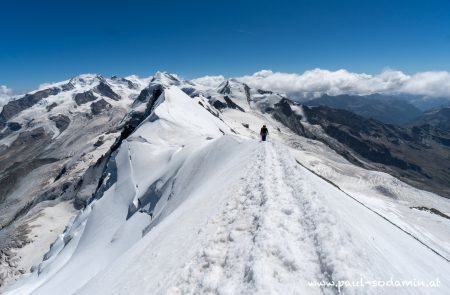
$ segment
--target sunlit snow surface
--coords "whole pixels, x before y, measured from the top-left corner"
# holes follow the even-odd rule
[[[408,208],[419,205],[437,208],[446,214],[450,213],[449,201],[433,194],[417,190],[385,174],[355,167],[321,144],[294,135],[265,115],[253,111],[244,96],[236,101],[246,112],[227,110],[220,119],[207,111],[199,102],[205,103],[202,96],[191,98],[173,85],[158,100],[156,109],[121,146],[115,156],[117,181],[108,188],[100,199],[93,201],[74,221],[54,245],[36,271],[11,286],[7,294],[247,294],[358,294],[450,294],[450,274],[449,252],[450,221],[444,218]],[[308,284],[323,281],[387,281],[391,279],[429,282],[438,279],[440,288],[408,287],[398,288],[364,287],[323,288]],[[269,142],[259,142],[257,132],[263,123],[270,128]],[[376,188],[382,184],[395,198],[383,195]],[[314,172],[334,182],[339,188],[318,176]],[[250,123],[250,128],[243,127],[242,123]]]

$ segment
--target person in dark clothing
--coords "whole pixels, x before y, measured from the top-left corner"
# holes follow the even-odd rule
[[[262,125],[264,126],[262,127],[260,133],[262,141],[266,141],[266,138],[268,134],[269,133],[267,128],[266,125]]]

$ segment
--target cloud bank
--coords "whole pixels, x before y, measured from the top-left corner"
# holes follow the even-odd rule
[[[392,94],[402,94],[422,96],[429,99],[438,98],[450,98],[450,73],[446,71],[436,71],[422,72],[412,75],[408,75],[400,71],[392,70],[386,70],[376,75],[372,75],[361,73],[353,73],[346,70],[331,71],[320,69],[307,70],[303,74],[291,73],[275,72],[268,70],[263,70],[249,76],[237,77],[236,79],[249,85],[250,87],[275,91],[283,93],[293,98],[301,99],[311,99],[325,94],[332,95],[346,94],[361,95],[366,95],[375,93]],[[196,80],[212,83],[218,80],[217,76],[207,76]]]
[[[191,80],[194,82],[198,84],[203,85],[209,87],[218,87],[225,79],[225,77],[221,75],[217,75],[219,76],[206,76]]]
[[[0,85],[0,111],[4,105],[7,104],[12,94],[12,89],[11,89],[4,85]]]

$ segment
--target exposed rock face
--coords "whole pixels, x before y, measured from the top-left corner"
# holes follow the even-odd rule
[[[102,111],[106,110],[111,109],[112,105],[107,102],[103,99],[100,100],[92,103],[90,107],[91,107],[91,111],[93,115],[97,115],[101,113]]]
[[[231,94],[231,90],[228,79],[225,83],[225,84],[218,92],[221,94]]]
[[[213,102],[213,106],[217,109],[219,110],[227,108],[236,109],[240,111],[245,112],[245,110],[238,105],[227,96],[224,96],[224,101],[225,99],[226,104],[218,100],[216,100]]]
[[[224,109],[227,107],[227,104],[224,103],[218,100],[216,100],[213,102],[213,106],[217,109],[219,110]]]
[[[243,108],[242,108],[231,100],[228,96],[225,96],[224,98],[226,102],[228,107],[234,109],[236,109],[240,111],[245,112]]]
[[[283,123],[292,130],[298,134],[308,137],[313,137],[313,134],[309,134],[300,121],[304,118],[300,115],[296,115],[292,110],[290,106],[290,102],[286,99],[282,99],[279,103],[275,105],[275,110],[273,113],[273,117],[279,121]]]
[[[180,89],[182,90],[182,91],[188,95],[192,97],[198,96],[198,93],[195,92],[198,90],[192,87],[184,87]]]
[[[31,107],[37,103],[41,100],[51,95],[55,95],[62,91],[58,88],[50,88],[43,90],[39,91],[33,94],[28,94],[23,97],[16,100],[11,101],[3,107],[2,111],[0,114],[0,129],[4,128],[7,121],[24,110]]]
[[[219,112],[217,110],[213,110],[210,106],[203,104],[200,100],[198,103],[210,113],[216,117],[219,117]]]
[[[6,280],[8,277],[22,275],[26,270],[17,268],[18,261],[14,256],[12,249],[17,248],[21,248],[30,242],[29,233],[30,235],[30,228],[24,225],[8,228],[0,232],[0,266],[4,265],[8,265],[8,268],[0,268],[0,287],[2,287],[2,282]]]
[[[45,132],[44,128],[40,127],[29,131],[22,131],[12,145],[0,154],[0,204],[2,203],[3,199],[7,197],[8,193],[12,191],[20,182],[23,177],[30,171],[38,167],[47,162],[45,159],[37,159],[31,160],[35,151],[50,143],[51,135]],[[8,222],[7,217],[4,215],[0,217],[0,228],[4,227],[4,222]],[[15,159],[15,161],[11,161],[11,159]]]
[[[139,112],[134,112],[133,111],[132,116],[138,118],[140,120],[144,118],[150,114],[158,98],[160,97],[164,90],[164,86],[163,86],[159,84],[154,84],[156,85],[151,85],[142,90],[140,94],[133,103],[133,107],[144,103],[146,104],[145,110],[143,113]]]
[[[251,98],[251,90],[249,86],[247,84],[243,83],[244,89],[246,96],[247,102],[250,106]],[[263,93],[259,92],[259,94],[266,94],[268,93]],[[271,92],[270,94],[272,94]]]
[[[61,114],[58,114],[58,115],[50,117],[50,120],[54,121],[56,126],[59,130],[61,133],[65,130],[66,130],[70,123],[70,121],[69,117],[66,116]]]
[[[136,99],[133,104],[133,106],[135,106],[140,103],[148,103],[149,101],[153,101],[157,99],[162,93],[164,91],[164,87],[162,85],[158,84],[156,85],[152,85],[143,89],[140,93],[138,97]]]
[[[96,100],[97,98],[93,93],[92,91],[86,91],[88,92],[80,93],[76,94],[74,98],[77,104],[77,105],[81,105],[89,102],[92,101]]]
[[[49,112],[58,105],[57,103],[53,103],[51,104],[46,107],[47,111],[48,112]]]
[[[63,91],[67,91],[71,90],[75,88],[73,84],[70,82],[66,84],[65,84],[61,87]]]
[[[428,212],[439,216],[450,220],[450,217],[442,212],[435,208],[429,208],[421,206],[417,207],[411,207],[411,209],[414,209]]]
[[[52,163],[58,161],[55,159],[49,158],[47,159],[37,159],[30,161],[19,162],[15,162],[12,166],[5,170],[5,176],[2,178],[0,178],[0,204],[5,200],[1,196],[6,196],[24,179],[28,172],[47,164]],[[5,217],[0,219],[0,226],[3,227],[7,225],[12,220]]]
[[[100,94],[109,98],[117,101],[120,100],[120,96],[113,91],[109,85],[102,81],[96,88],[95,90]]]
[[[11,131],[17,131],[21,129],[22,127],[23,126],[19,123],[15,122],[9,122],[8,121],[7,126]]]
[[[137,102],[141,102],[142,103],[148,101],[148,100],[152,95],[152,91],[148,87],[144,89],[140,92],[140,93],[138,97],[136,98],[135,103]]]
[[[273,94],[273,92],[271,91],[259,89],[257,89],[257,92],[260,94]]]
[[[450,153],[450,133],[441,131],[428,126],[409,128],[398,127],[362,117],[348,111],[333,109],[325,106],[309,108],[303,105],[303,111],[306,118],[294,112],[291,107],[293,103],[288,100],[283,100],[274,106],[273,117],[283,123],[298,134],[314,139],[318,139],[325,143],[352,162],[363,167],[385,171],[411,184],[434,192],[450,199],[450,188],[447,183],[450,178],[450,163],[447,158]],[[305,118],[309,124],[319,126],[326,133],[316,132],[305,124]]]

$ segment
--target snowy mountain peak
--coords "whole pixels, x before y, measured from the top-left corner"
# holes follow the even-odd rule
[[[165,86],[178,85],[182,84],[181,83],[181,81],[175,74],[171,74],[167,72],[163,72],[157,71],[153,77],[151,81],[151,83],[156,84],[161,84]]]
[[[249,88],[246,84],[238,81],[234,79],[230,79],[223,81],[217,88],[219,93],[224,94],[231,94],[232,90],[235,90],[240,91],[245,88]]]
[[[151,104],[163,93],[164,89],[168,89],[172,86],[179,86],[181,89],[185,83],[179,79],[176,75],[165,72],[158,71],[151,78],[147,86],[144,88],[142,90],[133,103],[133,108],[139,107],[138,109],[142,111],[146,108],[146,104],[149,103]]]
[[[125,77],[121,78],[116,76],[111,77],[112,82],[125,85],[129,88],[132,89],[142,89],[146,87],[149,83],[152,78],[153,77],[141,78],[136,75],[132,75]]]
[[[105,80],[101,75],[97,74],[81,74],[70,79],[70,83],[76,87],[84,88],[87,87],[91,87],[96,86],[98,83],[106,81]]]

